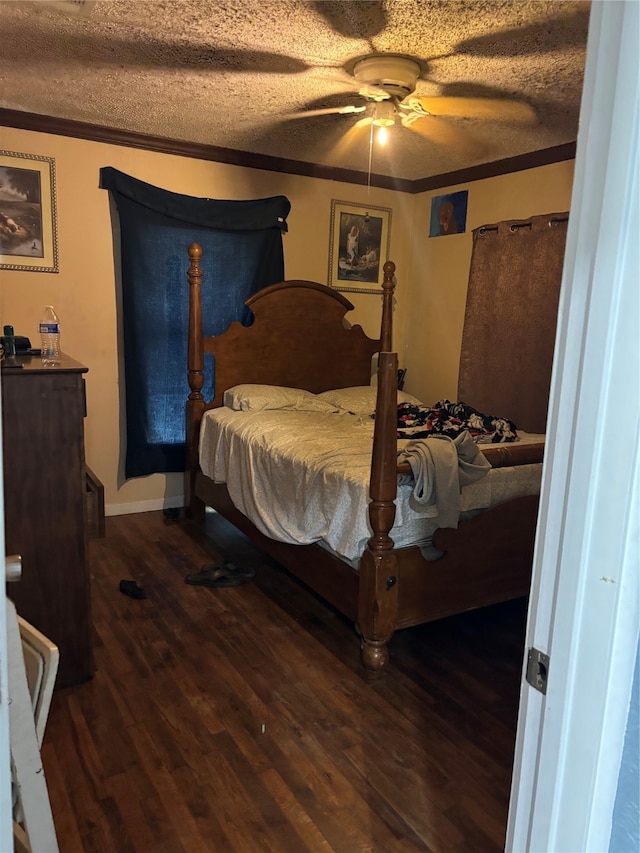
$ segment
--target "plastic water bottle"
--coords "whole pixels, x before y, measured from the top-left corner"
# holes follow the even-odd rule
[[[60,345],[60,326],[59,319],[51,305],[45,307],[39,328],[41,339],[41,356],[43,364],[52,364],[59,363],[61,354]]]

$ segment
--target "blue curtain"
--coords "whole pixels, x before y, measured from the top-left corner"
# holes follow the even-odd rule
[[[284,266],[282,238],[291,204],[284,196],[244,201],[200,199],[173,193],[145,183],[107,166],[100,170],[102,188],[111,191],[120,219],[126,418],[126,441],[125,475],[126,479],[158,472],[179,472],[184,470],[185,403],[189,390],[187,379],[187,344],[189,289],[187,276],[189,244],[196,242],[202,246],[204,335],[220,335],[232,321],[251,322],[244,302],[253,292],[284,279]],[[213,388],[204,388],[205,396],[211,397]]]

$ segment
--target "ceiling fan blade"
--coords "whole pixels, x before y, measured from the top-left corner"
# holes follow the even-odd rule
[[[488,146],[479,140],[466,130],[461,129],[434,115],[430,115],[413,120],[410,124],[401,121],[405,126],[416,132],[428,140],[449,148],[461,154],[480,156],[487,150]]]
[[[524,124],[534,124],[537,120],[535,110],[529,105],[521,101],[495,98],[455,97],[442,96],[424,97],[411,96],[402,103],[410,107],[416,101],[419,107],[431,115],[486,119],[519,123]]]
[[[340,114],[343,115],[351,115],[361,113],[366,110],[366,106],[347,105],[342,107],[333,107],[314,109],[296,113],[286,114],[281,117],[286,120],[290,119],[307,118],[324,115]]]
[[[319,0],[310,4],[329,24],[334,31],[340,35],[350,38],[359,39],[367,39],[377,35],[387,26],[388,18],[384,2],[369,0],[350,0],[346,2],[342,0]]]
[[[529,24],[470,38],[458,43],[454,51],[454,55],[483,56],[493,57],[500,56],[516,56],[537,55],[541,52],[547,53],[586,42],[590,12],[588,3],[581,7],[566,15],[560,2],[557,6],[558,11],[552,20],[547,19]]]
[[[270,74],[299,74],[315,68],[302,59],[275,52],[209,45],[190,46],[172,35],[165,38],[147,35],[142,42],[125,33],[113,32],[108,39],[91,29],[56,31],[49,27],[34,30],[29,34],[30,65],[46,68],[51,60],[56,60],[62,50],[66,55],[66,61],[80,67],[107,68],[129,68],[152,72],[156,70],[183,70],[231,74],[247,72]],[[20,28],[20,22],[3,22],[2,37],[3,58],[8,62],[12,60],[19,64],[24,60],[24,32]],[[90,16],[88,23],[92,22],[94,16]]]
[[[359,120],[348,129],[339,139],[332,149],[338,160],[346,159],[349,154],[358,148],[362,151],[366,151],[366,145],[363,144],[367,136],[363,131],[365,127],[370,126],[371,122],[371,118],[365,118]]]

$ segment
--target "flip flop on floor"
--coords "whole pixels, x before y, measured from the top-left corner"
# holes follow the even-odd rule
[[[205,567],[198,572],[185,577],[185,583],[193,585],[197,585],[215,588],[222,588],[235,587],[241,585],[246,578],[233,572],[229,568],[212,565]]]
[[[256,573],[255,569],[251,567],[240,567],[233,563],[234,562],[226,561],[225,560],[224,567],[229,570],[232,574],[248,579],[255,577]]]
[[[119,590],[128,596],[135,599],[146,599],[147,597],[143,589],[139,587],[135,580],[122,579],[119,584]]]

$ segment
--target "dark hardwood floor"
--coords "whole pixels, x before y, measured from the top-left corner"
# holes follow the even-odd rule
[[[397,633],[391,643],[391,662],[383,677],[370,682],[362,671],[354,627],[303,587],[216,515],[208,517],[208,530],[224,556],[257,569],[257,577],[236,588],[211,589],[186,585],[183,578],[209,562],[212,546],[188,536],[181,524],[157,512],[108,518],[105,539],[91,541],[92,592],[97,668],[92,681],[54,693],[42,754],[61,852],[168,853],[180,851],[391,853],[398,851],[496,851],[503,850],[515,732],[526,603],[512,602]],[[149,597],[136,601],[118,591],[120,579],[135,579]]]

